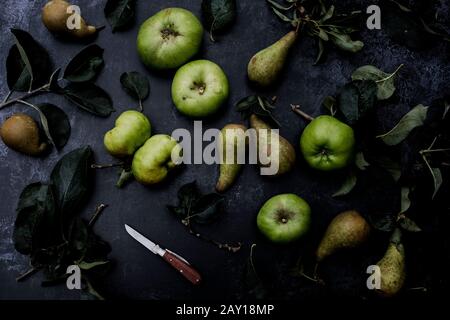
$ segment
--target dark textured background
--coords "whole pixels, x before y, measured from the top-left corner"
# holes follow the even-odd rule
[[[309,257],[326,225],[335,214],[354,207],[365,213],[391,211],[398,205],[397,193],[382,185],[370,191],[357,189],[355,194],[345,199],[334,199],[330,196],[342,182],[342,174],[320,174],[309,169],[300,159],[295,170],[287,176],[275,179],[261,178],[256,167],[247,166],[236,184],[226,195],[226,212],[218,222],[203,231],[222,241],[244,241],[244,248],[237,254],[227,253],[191,237],[179,222],[166,211],[165,205],[176,201],[176,192],[181,185],[196,179],[203,190],[213,190],[217,175],[217,167],[204,165],[189,166],[160,187],[147,188],[133,182],[121,191],[114,186],[117,177],[115,169],[96,172],[95,191],[84,211],[88,217],[98,203],[110,204],[95,226],[98,233],[112,245],[111,257],[117,264],[107,279],[106,289],[110,296],[129,298],[212,299],[244,297],[247,290],[243,284],[243,275],[251,243],[256,243],[255,264],[265,281],[269,284],[272,298],[297,298],[338,294],[342,296],[365,297],[365,267],[379,260],[387,244],[385,235],[376,235],[369,246],[358,254],[344,254],[331,260],[322,270],[328,286],[323,288],[305,279],[283,279],[298,256]],[[64,287],[40,288],[41,275],[34,276],[23,283],[16,283],[15,277],[28,268],[28,259],[15,252],[11,238],[17,199],[23,187],[31,182],[47,179],[51,169],[62,154],[83,145],[92,145],[98,163],[110,163],[112,159],[103,148],[103,134],[112,127],[116,116],[123,111],[136,105],[120,88],[119,77],[122,72],[135,70],[148,74],[153,92],[145,104],[145,112],[151,120],[155,133],[170,133],[177,128],[192,128],[193,123],[176,112],[170,97],[171,75],[155,75],[147,71],[137,58],[135,42],[139,24],[158,11],[169,6],[185,7],[200,17],[200,1],[142,1],[138,2],[136,25],[128,31],[112,34],[108,26],[95,41],[105,49],[106,66],[97,82],[112,95],[117,112],[107,119],[99,119],[79,110],[58,96],[46,95],[30,100],[37,102],[50,102],[60,106],[68,113],[72,126],[72,135],[68,144],[60,154],[54,151],[47,158],[35,159],[21,155],[0,144],[0,299],[41,299],[80,298],[80,292],[68,292]],[[392,71],[401,63],[406,64],[397,81],[398,93],[393,102],[379,109],[376,122],[380,132],[390,127],[411,107],[419,103],[428,104],[449,86],[448,45],[441,44],[421,52],[415,52],[394,43],[381,31],[363,30],[361,36],[366,45],[363,51],[354,55],[332,51],[324,64],[313,66],[316,50],[314,41],[308,38],[300,39],[293,49],[285,74],[277,87],[264,94],[279,96],[276,113],[282,124],[281,133],[298,148],[298,141],[305,122],[289,110],[289,103],[301,104],[304,110],[314,115],[320,114],[321,99],[331,94],[348,81],[353,70],[361,65],[372,64],[386,71]],[[281,37],[289,29],[272,14],[263,0],[238,0],[238,19],[233,28],[215,43],[211,43],[206,32],[200,57],[212,60],[222,66],[229,78],[232,96],[220,116],[206,123],[205,127],[222,128],[226,123],[243,121],[233,109],[233,104],[242,97],[253,93],[246,80],[246,65],[253,54]],[[285,192],[293,192],[305,198],[313,209],[313,229],[310,236],[300,243],[287,248],[275,247],[267,243],[257,232],[255,218],[259,208],[270,196]],[[64,43],[52,37],[41,23],[40,10],[45,1],[17,0],[3,0],[0,15],[0,60],[4,61],[13,42],[9,28],[14,27],[27,30],[49,50],[56,66],[63,66],[84,45],[73,43]],[[415,253],[409,256],[410,274],[407,287],[425,286],[427,282],[448,283],[440,278],[445,269],[435,257],[441,253],[429,238],[440,226],[432,226],[412,241]],[[203,285],[195,289],[160,259],[150,253],[128,236],[123,228],[124,222],[134,226],[163,246],[183,255],[196,266],[204,277]],[[104,0],[84,1],[73,1],[81,6],[83,15],[92,23],[98,25],[106,24],[103,12]],[[364,9],[375,1],[345,1],[337,7]],[[7,93],[5,63],[0,63],[0,98]],[[27,110],[16,105],[0,111],[1,122],[12,113]],[[449,17],[448,5],[442,0],[438,8],[439,17]],[[420,245],[427,238],[431,247]]]

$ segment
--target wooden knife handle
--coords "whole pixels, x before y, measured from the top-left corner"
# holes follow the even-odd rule
[[[163,256],[163,259],[167,262],[173,267],[188,280],[193,284],[196,285],[200,283],[201,281],[201,277],[199,273],[188,264],[167,250]]]

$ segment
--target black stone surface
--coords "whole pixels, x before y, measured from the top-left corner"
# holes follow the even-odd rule
[[[226,211],[221,219],[203,231],[222,241],[241,241],[245,244],[240,252],[232,254],[220,250],[189,235],[178,221],[166,211],[165,204],[176,202],[176,192],[180,186],[195,179],[204,191],[213,191],[217,176],[217,166],[190,165],[161,186],[148,189],[134,182],[121,191],[114,186],[118,175],[115,169],[96,172],[95,189],[82,215],[88,217],[99,203],[108,203],[109,207],[97,222],[96,231],[113,246],[111,256],[116,265],[104,286],[109,297],[139,299],[230,299],[240,297],[246,292],[243,277],[251,243],[256,243],[255,262],[261,277],[271,284],[271,296],[285,299],[328,296],[335,295],[357,297],[367,297],[365,268],[379,259],[386,245],[386,236],[375,236],[370,247],[355,254],[344,254],[330,261],[322,270],[328,287],[320,286],[303,278],[271,281],[287,274],[299,256],[309,257],[328,222],[340,211],[355,208],[363,212],[388,211],[398,205],[398,196],[387,186],[380,186],[375,193],[359,189],[350,198],[336,199],[330,196],[342,182],[342,174],[320,174],[309,169],[301,159],[290,175],[274,179],[260,177],[257,167],[247,166],[234,187],[226,193]],[[135,70],[148,74],[153,92],[145,103],[145,114],[149,116],[155,133],[170,133],[177,128],[193,129],[193,122],[178,113],[171,102],[170,89],[172,74],[158,75],[146,70],[139,60],[134,46],[139,24],[161,9],[172,6],[185,7],[200,17],[200,1],[153,0],[139,1],[135,26],[128,31],[112,34],[108,26],[95,41],[105,49],[106,66],[97,82],[112,95],[117,112],[107,119],[99,119],[79,110],[60,97],[51,94],[30,99],[35,102],[51,102],[63,108],[69,116],[72,126],[72,135],[68,144],[60,154],[54,151],[46,158],[36,159],[20,155],[0,143],[0,299],[80,299],[80,292],[67,290],[64,286],[42,288],[39,274],[22,283],[16,283],[15,277],[29,268],[27,258],[15,252],[11,238],[17,199],[23,187],[32,182],[47,179],[51,168],[62,155],[82,145],[92,145],[97,163],[108,163],[114,160],[103,149],[103,134],[112,127],[116,116],[122,111],[136,106],[120,87],[119,77],[122,72]],[[364,50],[354,55],[331,51],[325,63],[313,67],[316,50],[314,40],[304,37],[294,46],[284,75],[276,87],[261,93],[278,96],[276,115],[282,123],[281,133],[294,145],[299,156],[298,140],[306,123],[290,111],[289,104],[300,104],[305,111],[313,115],[321,114],[321,101],[348,81],[353,70],[362,65],[371,64],[390,72],[401,64],[406,64],[397,81],[397,98],[377,112],[377,125],[380,132],[389,128],[409,109],[419,103],[428,104],[449,87],[450,73],[448,44],[439,44],[427,50],[416,52],[395,44],[381,31],[362,30],[361,37],[365,43]],[[241,98],[254,92],[246,81],[246,67],[251,55],[275,41],[288,31],[288,27],[275,18],[263,0],[238,0],[238,19],[235,25],[215,43],[210,42],[205,31],[203,46],[199,57],[212,60],[223,67],[231,83],[231,96],[221,115],[205,123],[203,128],[220,128],[229,123],[242,121],[232,105]],[[255,218],[260,207],[269,197],[280,193],[296,193],[309,201],[313,211],[313,225],[310,236],[298,244],[286,248],[269,245],[257,232]],[[82,44],[62,42],[47,32],[40,19],[40,10],[46,1],[5,0],[0,11],[0,98],[7,94],[5,59],[13,40],[8,28],[15,27],[27,30],[49,50],[56,66],[65,66],[69,58],[82,48]],[[185,256],[199,269],[205,281],[201,287],[193,287],[159,258],[151,254],[127,235],[124,229],[124,223],[134,226],[159,244]],[[427,280],[439,281],[442,272],[435,257],[434,245],[429,238],[426,246],[417,238],[409,259],[413,270],[408,281],[408,287],[422,286]],[[89,22],[98,25],[107,24],[103,14],[104,0],[77,0]],[[338,8],[364,9],[375,1],[339,1]],[[16,111],[31,112],[18,104],[0,111],[0,122]],[[448,2],[441,0],[439,10],[440,16],[449,17]],[[443,227],[435,226],[428,230],[428,234]]]

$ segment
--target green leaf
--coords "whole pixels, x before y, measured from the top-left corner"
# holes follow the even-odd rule
[[[195,222],[203,224],[212,222],[213,220],[217,218],[220,212],[221,206],[224,202],[224,197],[220,195],[215,193],[211,193],[203,196],[195,202],[194,210],[194,214],[193,219],[194,217]]]
[[[150,87],[149,82],[147,77],[137,72],[126,72],[121,75],[120,80],[122,86],[127,93],[132,97],[137,100],[141,102],[147,98],[150,92]]]
[[[16,220],[14,225],[13,238],[15,249],[22,254],[29,254],[38,249],[49,244],[47,231],[52,231],[56,221],[55,201],[53,195],[51,187],[48,185],[40,183],[34,183],[25,187],[20,196],[16,210],[17,214]]]
[[[324,15],[321,17],[320,22],[323,23],[332,18],[334,14],[335,10],[335,7],[332,5],[331,5]]]
[[[90,167],[92,159],[92,151],[90,147],[83,147],[67,153],[55,166],[51,174],[51,183],[54,187],[55,197],[57,199],[58,207],[64,216],[68,216],[76,212],[83,204],[89,194],[90,186],[90,179],[91,175],[90,171]]]
[[[355,53],[359,51],[364,47],[364,43],[362,41],[356,40],[358,41],[353,41],[349,35],[347,34],[337,32],[333,31],[335,32],[329,32],[330,39],[333,43],[336,46],[342,50]]]
[[[388,132],[382,135],[377,136],[377,138],[381,138],[385,144],[392,146],[396,145],[402,142],[410,133],[414,129],[423,125],[427,115],[428,108],[420,104],[414,108],[404,116],[400,120],[398,124],[392,129]]]
[[[390,98],[394,93],[396,89],[394,84],[395,76],[398,70],[391,74],[386,73],[380,70],[375,67],[370,65],[366,65],[356,69],[352,75],[352,80],[372,80],[376,82],[378,87],[377,94],[378,100],[385,100]]]
[[[324,55],[325,51],[325,47],[324,40],[320,38],[318,40],[318,51],[314,65],[317,65],[322,59]]]
[[[79,217],[75,217],[71,222],[68,229],[67,237],[69,245],[69,254],[72,261],[80,261],[84,259],[85,254],[87,250],[87,245],[89,236],[88,233],[88,228],[85,222]]]
[[[14,35],[16,47],[23,62],[23,64],[27,70],[28,75],[25,75],[23,69],[21,70],[17,63],[17,57],[13,58],[14,63],[14,67],[11,66],[6,70],[14,74],[9,76],[10,80],[8,82],[10,89],[14,88],[17,84],[18,88],[24,90],[23,86],[26,81],[22,79],[30,78],[28,90],[35,89],[47,83],[50,77],[52,70],[52,63],[47,51],[27,32],[19,29],[11,29],[12,34]]]
[[[366,81],[354,81],[345,85],[341,91],[338,98],[340,110],[344,116],[347,123],[353,125],[366,115],[369,112],[374,108],[376,100],[377,86],[375,82],[370,80]]]
[[[400,214],[406,213],[409,209],[411,205],[410,195],[411,189],[412,188],[406,187],[402,187],[401,190],[401,207]]]
[[[394,215],[388,214],[387,215],[379,216],[373,216],[375,215],[370,216],[370,220],[373,227],[378,230],[380,231],[387,232],[392,232],[396,227],[396,220]]]
[[[220,32],[231,26],[234,22],[236,18],[237,13],[236,4],[236,0],[203,0],[201,8],[202,8],[202,15],[205,26],[211,33],[211,38],[214,32]]]
[[[420,227],[412,220],[409,218],[405,216],[401,218],[399,222],[400,227],[405,230],[411,232],[420,232],[422,231]]]
[[[259,103],[258,102],[257,96],[251,95],[253,96],[248,96],[242,99],[236,103],[236,110],[239,112],[243,112],[250,109]]]
[[[63,110],[56,106],[51,104],[40,104],[36,106],[42,113],[45,117],[47,123],[47,127],[48,133],[52,139],[53,143],[58,150],[62,149],[67,143],[71,133],[71,127],[69,119],[67,115]]]
[[[443,182],[443,179],[441,171],[439,168],[432,168],[425,154],[422,154],[423,159],[426,164],[426,165],[430,172],[433,180],[434,187],[434,191],[432,197],[433,200],[434,198],[441,187]]]
[[[285,22],[292,22],[292,19],[288,17],[275,8],[273,7],[271,7],[272,10],[276,15],[279,19]]]
[[[97,45],[94,44],[87,47],[82,50],[74,57],[72,59],[67,66],[64,73],[64,79],[65,79],[71,82],[85,82],[90,81],[96,78],[102,69],[104,65],[103,54],[104,50]]]
[[[267,0],[267,1],[271,6],[276,8],[277,9],[285,11],[290,10],[292,7],[292,5],[288,6],[284,6],[273,0]]]
[[[377,165],[378,165],[387,171],[391,175],[394,180],[395,181],[399,181],[402,172],[401,171],[401,164],[389,158],[382,156],[380,156],[375,160]]]
[[[84,261],[78,264],[78,266],[83,270],[89,270],[94,268],[98,266],[102,266],[103,265],[108,264],[111,262],[109,261],[104,261],[86,262]]]
[[[105,16],[112,29],[113,34],[116,31],[125,29],[131,25],[134,20],[135,14],[135,10],[136,0],[108,0],[105,6],[104,11]]]
[[[364,156],[363,152],[357,152],[355,156],[355,164],[358,169],[362,171],[366,170],[370,165],[371,164],[367,162]]]
[[[343,196],[348,194],[353,190],[357,183],[357,177],[354,172],[350,172],[346,178],[344,182],[338,191],[337,191],[331,196],[336,197],[338,197]]]
[[[267,98],[259,96],[249,96],[240,100],[236,105],[236,110],[241,113],[242,116],[247,119],[253,114],[260,116],[267,119],[273,124],[280,127],[280,124],[274,116],[273,117],[272,110],[276,108]]]
[[[93,114],[102,117],[108,117],[114,110],[112,101],[108,93],[101,88],[89,82],[84,83],[72,83],[66,86],[63,90],[64,95],[67,99],[75,104],[80,108]]]
[[[10,50],[6,62],[7,78],[7,82],[8,86],[11,91],[17,91],[21,92],[28,91],[31,86],[31,76],[24,62],[16,45],[13,45]]]

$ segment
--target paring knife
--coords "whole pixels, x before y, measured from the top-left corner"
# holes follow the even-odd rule
[[[177,270],[188,280],[192,283],[196,285],[201,282],[201,277],[199,273],[194,269],[190,266],[189,262],[180,256],[173,252],[167,249],[163,249],[129,226],[125,224],[125,228],[129,235],[153,253],[160,256],[173,267]]]

